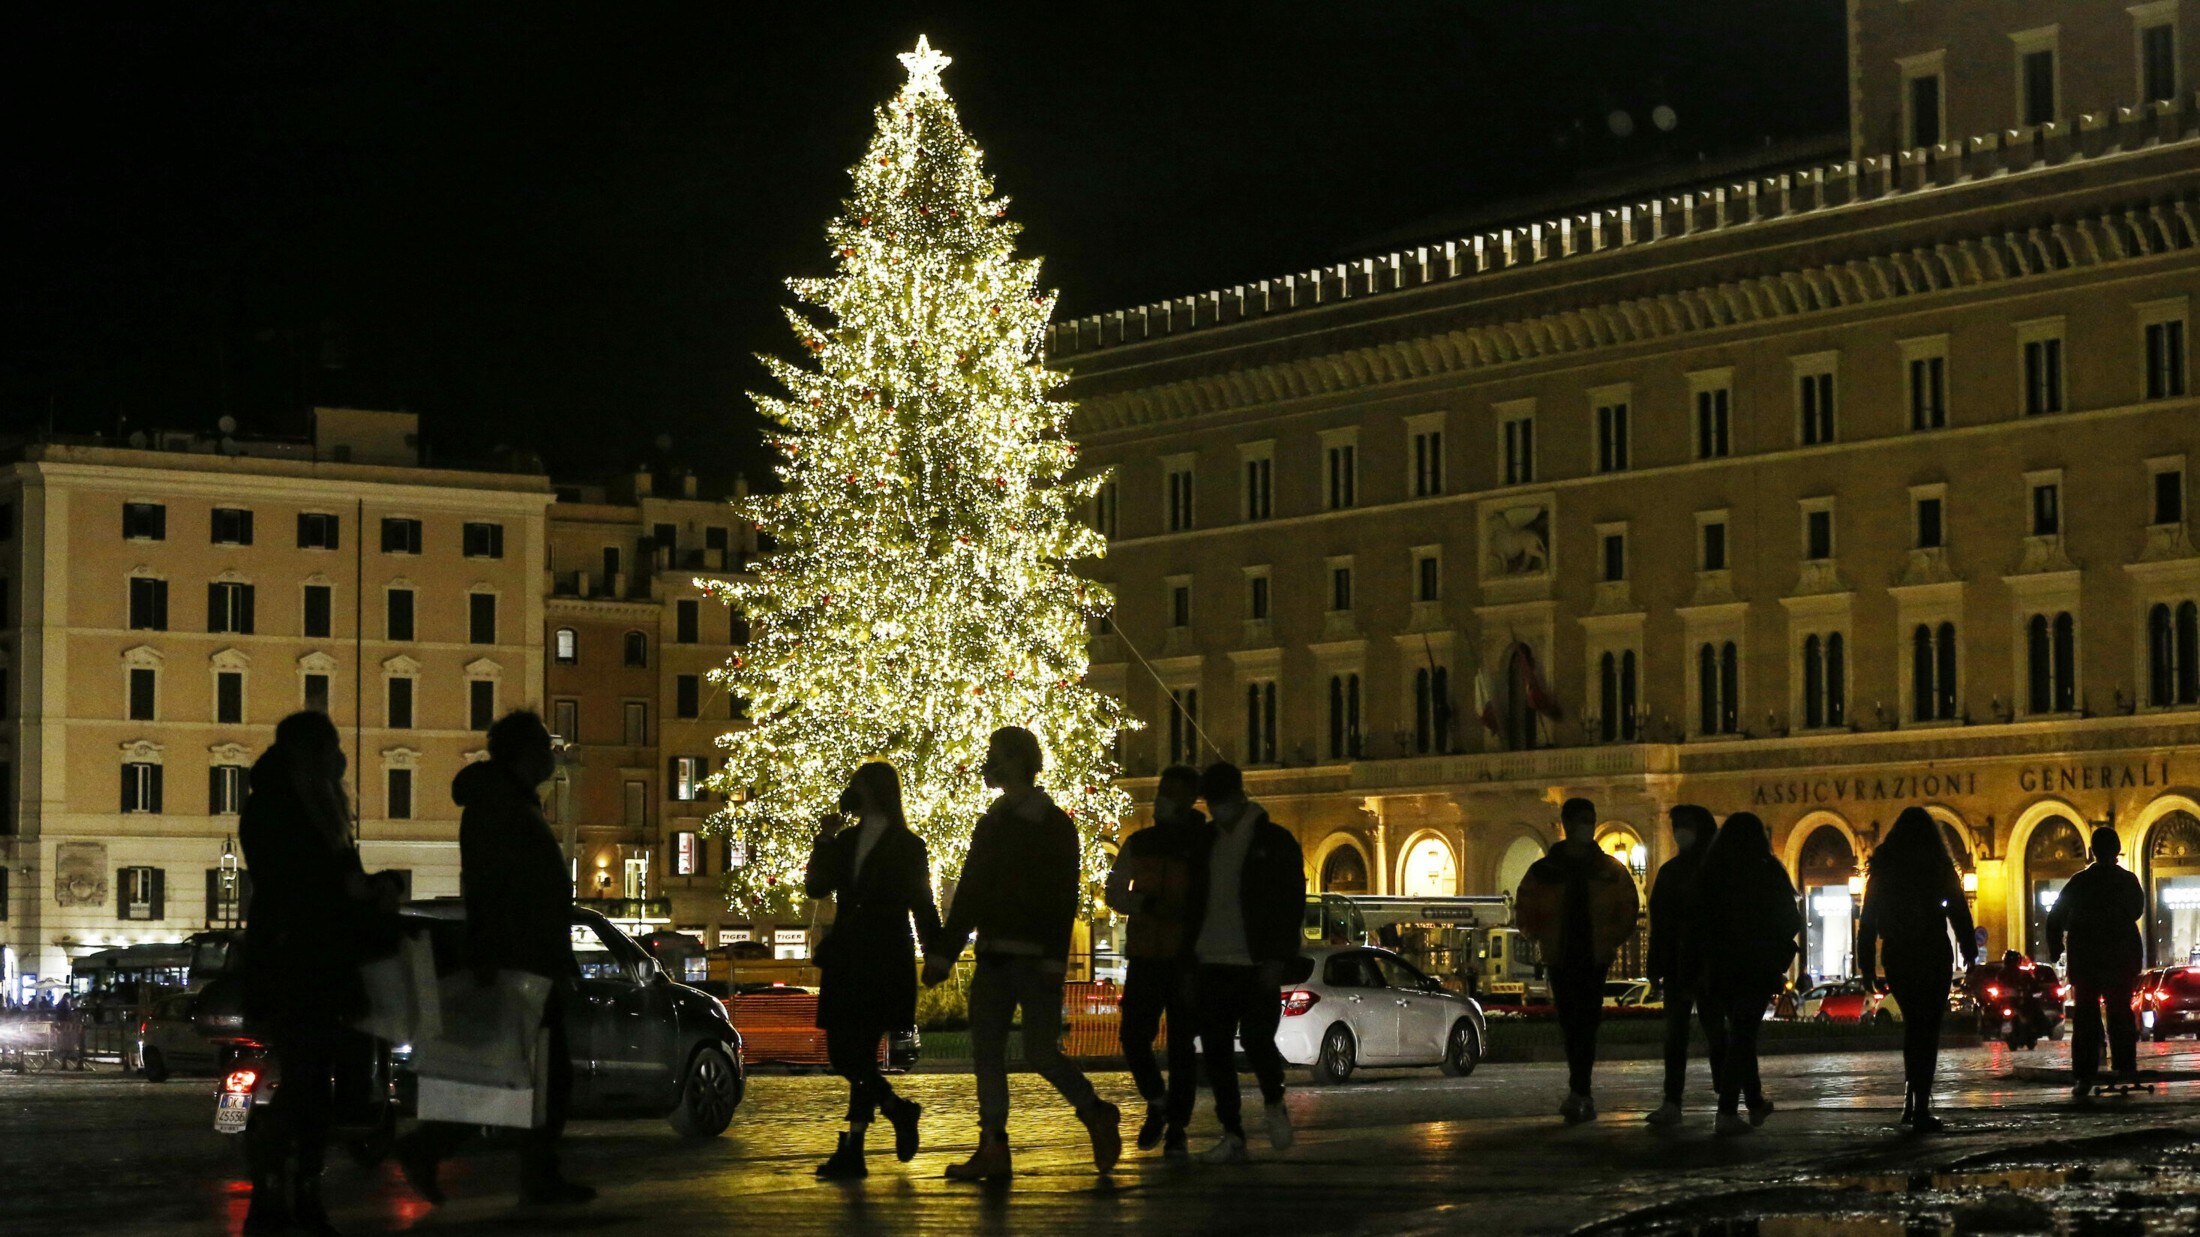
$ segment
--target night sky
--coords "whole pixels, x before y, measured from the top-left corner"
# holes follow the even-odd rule
[[[252,433],[299,434],[314,402],[417,410],[437,461],[487,460],[498,446],[539,451],[562,476],[622,469],[656,456],[655,438],[706,474],[761,467],[745,391],[763,382],[754,351],[792,352],[780,316],[783,277],[827,268],[822,229],[919,30],[956,60],[944,77],[1067,314],[1089,313],[1301,269],[1485,202],[1566,183],[1588,170],[1843,129],[1842,0],[1358,0],[1354,3],[900,3],[492,4],[11,5],[0,62],[11,89],[0,183],[10,236],[0,401],[7,431],[209,426],[226,411]],[[1661,101],[1680,115],[1672,136],[1658,139],[1645,117]],[[1637,136],[1613,139],[1604,119],[1617,107],[1634,113]]]

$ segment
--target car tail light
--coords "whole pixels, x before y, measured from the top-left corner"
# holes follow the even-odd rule
[[[2052,990],[2052,994],[2058,1001],[2064,997],[2066,989],[2063,985],[2057,983]]]
[[[238,1068],[230,1072],[223,1080],[222,1089],[230,1093],[250,1093],[254,1088],[259,1078],[259,1071],[251,1068]]]
[[[1985,989],[1985,993],[1988,998],[1997,998],[2000,994],[1999,986],[1990,984]]]
[[[1317,1004],[1320,999],[1317,993],[1303,989],[1296,989],[1284,994],[1282,1001],[1282,1015],[1287,1017],[1305,1014]]]
[[[149,1019],[141,1020],[136,1033],[141,1037],[145,1036],[148,1033],[149,1025]]]

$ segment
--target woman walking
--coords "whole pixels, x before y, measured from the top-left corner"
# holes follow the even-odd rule
[[[816,1024],[826,1032],[830,1066],[849,1081],[848,1126],[833,1155],[816,1170],[820,1178],[851,1179],[867,1175],[862,1142],[875,1113],[884,1115],[894,1128],[896,1157],[907,1163],[917,1151],[920,1105],[897,1096],[877,1065],[880,1042],[888,1033],[913,1026],[917,991],[916,949],[910,932],[913,916],[918,939],[928,943],[942,929],[932,889],[927,847],[906,825],[898,776],[890,764],[872,761],[859,767],[815,842],[806,872],[805,893],[811,898],[836,897],[836,918],[815,954],[823,977]],[[848,816],[858,823],[843,828]]]
[[[1976,944],[1973,923],[1958,874],[1935,819],[1921,807],[1904,808],[1873,856],[1859,923],[1857,949],[1858,972],[1868,984],[1874,981],[1877,964],[1883,960],[1888,984],[1903,1014],[1905,1100],[1901,1122],[1918,1132],[1936,1132],[1944,1127],[1930,1107],[1942,1023],[1958,948],[1967,969],[1976,962]]]
[[[366,1056],[365,1037],[347,1026],[368,1009],[359,967],[394,948],[397,937],[395,886],[366,875],[350,831],[350,812],[341,782],[347,765],[334,724],[320,711],[290,714],[277,725],[274,744],[253,766],[238,830],[253,888],[246,932],[244,1003],[249,1024],[267,1028],[281,1073],[281,1102],[270,1111],[273,1123],[255,1122],[247,1137],[254,1186],[244,1229],[247,1234],[285,1232],[334,1233],[321,1200],[320,1183],[339,1070]]]
[[[1766,1010],[1796,955],[1802,923],[1793,886],[1771,849],[1766,825],[1751,812],[1729,815],[1703,858],[1697,879],[1682,967],[1693,977],[1718,1094],[1717,1135],[1747,1134],[1765,1121],[1775,1107],[1763,1094],[1758,1065],[1757,1038]]]

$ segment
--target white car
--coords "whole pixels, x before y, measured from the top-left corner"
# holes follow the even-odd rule
[[[1360,1066],[1437,1066],[1454,1078],[1471,1073],[1486,1052],[1486,1023],[1478,1002],[1449,992],[1389,950],[1363,947],[1331,947],[1310,949],[1300,963],[1302,980],[1284,985],[1277,1045],[1288,1064],[1311,1068],[1317,1083],[1341,1083]]]

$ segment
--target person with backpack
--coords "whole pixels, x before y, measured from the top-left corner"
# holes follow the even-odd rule
[[[1516,913],[1521,930],[1539,943],[1565,1045],[1569,1091],[1559,1113],[1569,1125],[1595,1119],[1596,1111],[1591,1088],[1605,982],[1614,955],[1637,926],[1641,905],[1631,871],[1595,845],[1596,807],[1589,799],[1569,798],[1560,809],[1564,837],[1526,871],[1516,894]]]
[[[1944,1125],[1931,1109],[1940,1035],[1956,957],[1950,938],[1960,943],[1965,969],[1976,964],[1975,933],[1960,879],[1936,821],[1922,807],[1905,807],[1873,854],[1857,933],[1857,966],[1866,984],[1873,984],[1878,963],[1884,965],[1888,986],[1904,1016],[1905,1101],[1901,1122],[1919,1133],[1938,1132]]]
[[[1719,1102],[1714,1132],[1722,1137],[1749,1133],[1768,1119],[1775,1106],[1762,1092],[1756,1041],[1767,1009],[1797,954],[1803,925],[1793,885],[1771,847],[1767,826],[1752,812],[1730,814],[1704,855],[1698,874],[1682,962],[1702,1006]]]
[[[2097,1083],[2103,1039],[2102,1006],[2107,1008],[2107,1036],[2115,1070],[2127,1080],[2136,1070],[2137,1032],[2132,1006],[2132,992],[2143,966],[2144,947],[2136,923],[2145,910],[2145,894],[2137,878],[2118,863],[2121,847],[2115,828],[2103,825],[2093,832],[2090,849],[2095,861],[2066,882],[2045,922],[2050,964],[2060,961],[2067,937],[2069,964],[2066,974],[2074,995],[2072,1062],[2075,1099],[2086,1100]]]
[[[1681,1103],[1685,1084],[1692,1016],[1700,1011],[1709,1020],[1693,988],[1693,978],[1681,965],[1682,946],[1693,912],[1700,868],[1718,829],[1711,812],[1696,804],[1679,804],[1670,809],[1668,816],[1677,854],[1658,869],[1649,899],[1649,935],[1646,968],[1647,979],[1662,989],[1664,1005],[1664,1101],[1645,1118],[1649,1125],[1663,1127],[1678,1124],[1683,1114]],[[1715,1079],[1720,1065],[1715,1055],[1710,1059]]]

